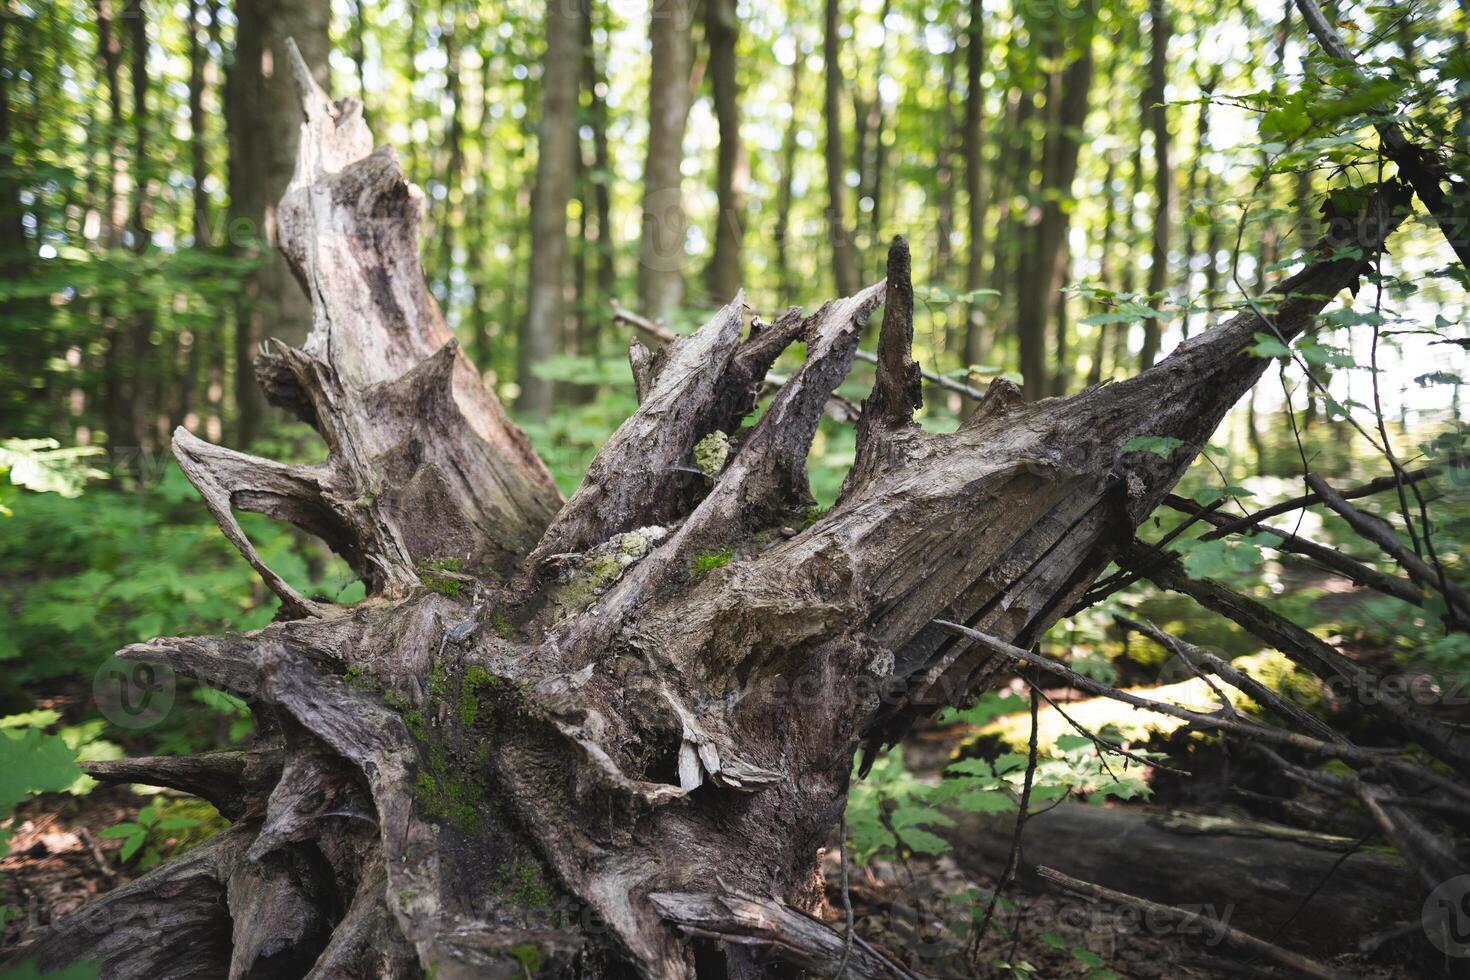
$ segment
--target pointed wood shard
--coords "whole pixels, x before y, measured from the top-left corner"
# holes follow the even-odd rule
[[[900,236],[895,236],[888,252],[886,282],[885,307],[878,347],[877,377],[873,392],[864,406],[864,417],[875,415],[894,425],[902,425],[912,420],[914,410],[922,406],[922,391],[919,365],[912,358],[913,318],[913,293],[910,268],[911,261],[907,242]]]

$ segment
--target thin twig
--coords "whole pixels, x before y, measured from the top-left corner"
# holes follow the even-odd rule
[[[844,950],[834,976],[836,980],[841,980],[845,975],[853,947],[854,927],[854,914],[849,887],[849,877],[846,832],[845,807],[839,825],[839,848],[841,864],[840,878],[842,899],[845,917]]]
[[[1020,860],[1022,839],[1028,816],[1030,797],[1038,761],[1039,738],[1038,711],[1040,698],[1037,684],[1031,678],[1025,678],[1030,688],[1030,715],[1031,727],[1028,752],[1028,761],[1007,864],[993,891],[984,916],[970,944],[969,954],[972,963],[978,958],[982,942],[997,908],[1002,893],[1014,879]]]

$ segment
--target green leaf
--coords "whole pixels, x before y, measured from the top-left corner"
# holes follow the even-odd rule
[[[1132,323],[1159,317],[1160,313],[1149,306],[1138,302],[1129,300],[1117,304],[1110,309],[1083,317],[1078,321],[1082,324],[1097,326],[1126,323]]]
[[[1193,500],[1202,506],[1206,506],[1224,497],[1251,497],[1251,493],[1247,488],[1235,485],[1227,485],[1223,487],[1208,487],[1195,492],[1192,496]]]
[[[54,968],[42,974],[32,960],[25,960],[0,968],[0,980],[97,980],[101,973],[101,964],[90,962],[74,963],[64,967]],[[0,925],[7,920],[8,916],[0,914]]]
[[[1137,452],[1149,452],[1167,459],[1180,447],[1184,444],[1182,439],[1165,436],[1138,436],[1128,440],[1122,447],[1124,451]]]
[[[915,852],[927,854],[938,854],[945,853],[950,847],[947,841],[932,833],[916,827],[908,827],[899,831],[899,836],[906,847]]]
[[[991,763],[979,757],[968,757],[956,761],[948,765],[945,770],[946,773],[955,773],[978,776],[988,776],[992,774]]]
[[[953,826],[955,821],[938,810],[922,806],[902,806],[893,810],[889,817],[894,829],[901,833],[908,828],[925,825],[942,826]]]
[[[1262,332],[1254,332],[1255,343],[1247,347],[1246,351],[1256,357],[1268,359],[1279,358],[1284,359],[1290,357],[1290,349],[1276,337]]]
[[[176,830],[187,829],[199,826],[201,822],[197,819],[188,817],[168,817],[160,820],[153,825],[156,830]]]
[[[1057,749],[1065,753],[1079,750],[1092,748],[1094,744],[1091,739],[1078,735],[1067,734],[1059,736],[1054,743]]]
[[[7,808],[36,793],[65,790],[76,782],[82,773],[75,763],[75,754],[60,736],[47,734],[35,729],[26,729],[16,733],[0,730],[0,808]]]
[[[1081,947],[1073,947],[1070,951],[1072,956],[1081,963],[1094,968],[1103,966],[1104,961],[1101,957],[1091,951]]]
[[[128,838],[136,836],[146,836],[146,828],[135,823],[123,822],[107,828],[99,832],[97,836],[102,839],[111,839]]]
[[[120,861],[126,863],[141,847],[146,839],[146,834],[139,834],[127,838],[119,852],[119,857]]]
[[[1193,540],[1180,544],[1180,551],[1184,553],[1183,565],[1187,573],[1196,578],[1214,578],[1236,573],[1248,572],[1258,567],[1264,559],[1260,549],[1250,542],[1218,539],[1210,541]]]
[[[973,791],[961,795],[956,801],[956,805],[970,812],[986,814],[1009,812],[1017,809],[1017,803],[1009,794],[997,791]]]

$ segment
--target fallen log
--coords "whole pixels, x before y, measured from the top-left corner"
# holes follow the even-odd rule
[[[1344,937],[1371,935],[1417,913],[1420,896],[1408,866],[1396,856],[1353,848],[1357,841],[1243,818],[1182,813],[1134,807],[1104,807],[1067,803],[1029,818],[1024,836],[1021,885],[1037,889],[1045,885],[1034,869],[1040,863],[1080,879],[1164,905],[1213,914],[1220,923],[1303,952],[1333,956],[1349,946]],[[1010,815],[983,816],[955,813],[955,826],[943,830],[961,867],[975,874],[995,875],[1008,859],[1014,820]]]

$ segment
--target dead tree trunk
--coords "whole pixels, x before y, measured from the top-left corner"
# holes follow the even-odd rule
[[[856,751],[896,740],[915,719],[985,684],[1003,661],[932,620],[941,616],[1027,646],[1063,612],[1167,492],[1228,408],[1270,363],[1242,352],[1262,324],[1246,314],[1188,341],[1150,372],[1070,398],[1027,403],[1000,381],[957,433],[930,435],[911,422],[920,382],[910,351],[912,299],[906,245],[895,240],[884,282],[743,336],[740,294],[699,331],[655,356],[634,356],[642,406],[609,440],[568,502],[451,337],[423,284],[416,243],[423,204],[390,149],[374,151],[356,99],[330,102],[294,56],[306,114],[296,176],[280,205],[280,244],[315,306],[315,328],[301,350],[273,343],[257,365],[268,397],[316,426],[331,450],[327,463],[290,466],[212,446],[179,429],[174,453],[224,530],[283,602],[280,620],[252,634],[154,640],[122,651],[246,697],[258,720],[258,741],[247,751],[96,766],[106,778],[174,786],[213,800],[235,823],[212,841],[61,922],[38,950],[44,966],[98,957],[108,977],[228,977],[761,976],[751,944],[826,976],[838,971],[842,938],[797,911],[811,906],[816,853],[841,812]],[[863,320],[885,303],[876,385],[862,408],[855,462],[836,505],[799,534],[781,533],[810,502],[804,463],[825,401],[847,374]],[[1280,285],[1274,327],[1290,338],[1359,274],[1403,212],[1404,191],[1390,184],[1333,229],[1339,247]],[[232,508],[266,513],[322,536],[366,579],[370,597],[348,608],[302,596],[266,565],[236,524]],[[806,358],[753,428],[739,427],[773,358],[800,339]],[[733,437],[727,463],[711,478],[692,471],[694,446],[718,431]],[[844,966],[848,977],[899,975],[898,968],[859,944]],[[1169,458],[1121,449],[1144,434],[1184,440]]]

